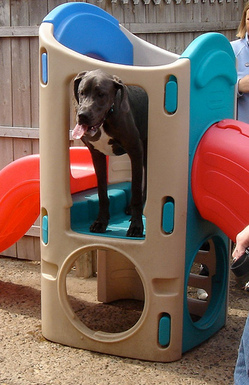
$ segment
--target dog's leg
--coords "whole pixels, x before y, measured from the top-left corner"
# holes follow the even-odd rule
[[[107,227],[109,219],[109,201],[107,193],[107,167],[106,156],[102,153],[97,150],[91,150],[92,158],[97,178],[98,185],[99,207],[99,211],[97,219],[93,223],[90,227],[90,231],[96,233],[104,233]]]
[[[141,141],[138,148],[137,148],[133,152],[128,154],[131,160],[132,176],[132,187],[131,210],[131,214],[130,225],[126,235],[130,237],[143,237],[143,223],[142,219],[143,207],[143,194],[142,190],[143,174],[143,147]]]
[[[143,172],[144,170],[143,179],[143,185],[142,189],[143,193],[143,206],[145,205],[147,194],[147,157],[148,153],[147,148],[147,139],[143,141]]]

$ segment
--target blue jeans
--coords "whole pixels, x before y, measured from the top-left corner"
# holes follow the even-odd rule
[[[234,373],[234,384],[237,385],[248,385],[249,383],[249,315],[248,315],[244,329],[241,339],[240,344],[237,361]]]

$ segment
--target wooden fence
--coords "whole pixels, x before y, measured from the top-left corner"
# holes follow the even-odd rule
[[[0,88],[1,92],[0,103],[0,169],[14,160],[23,156],[39,152],[39,114],[38,49],[38,32],[39,26],[43,19],[53,8],[67,1],[51,0],[0,0]],[[245,1],[240,0],[93,0],[87,1],[104,9],[115,17],[131,32],[152,43],[173,52],[180,54],[194,38],[205,32],[216,31],[225,34],[229,40],[235,39],[236,30],[240,20]],[[25,237],[2,254],[15,257],[36,260],[40,258],[39,245],[39,221],[29,231]]]

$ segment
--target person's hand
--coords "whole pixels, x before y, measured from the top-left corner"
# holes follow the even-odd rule
[[[236,260],[244,254],[246,248],[249,247],[249,225],[243,229],[241,232],[237,234],[236,239],[236,245],[232,255],[235,261]]]
[[[238,85],[238,89],[239,93],[249,93],[249,75],[246,75],[246,76],[240,79]]]

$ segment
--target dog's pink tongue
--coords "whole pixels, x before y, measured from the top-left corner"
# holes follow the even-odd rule
[[[82,138],[82,135],[83,137],[85,133],[88,127],[89,126],[76,124],[75,128],[73,130],[72,135],[73,139],[78,139]]]

